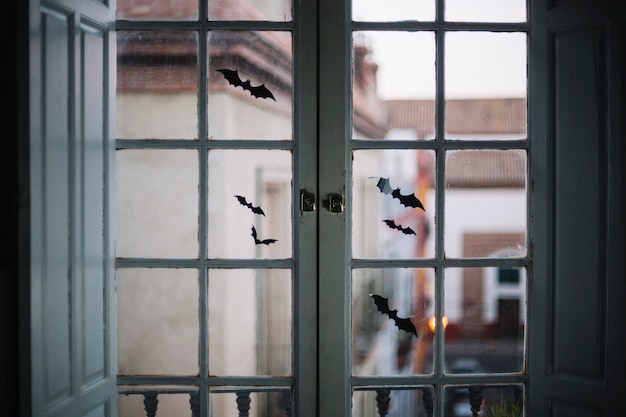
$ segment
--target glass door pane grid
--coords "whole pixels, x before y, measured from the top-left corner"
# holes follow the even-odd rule
[[[528,22],[514,23],[449,22],[444,21],[444,0],[436,0],[436,19],[432,22],[402,21],[378,22],[351,22],[351,33],[358,31],[435,31],[436,52],[435,139],[430,141],[378,140],[374,139],[349,141],[349,153],[353,154],[354,150],[375,149],[413,149],[434,150],[436,155],[435,188],[436,231],[435,250],[435,257],[427,259],[403,259],[383,260],[351,259],[349,269],[366,268],[435,268],[435,314],[439,329],[435,332],[434,371],[432,375],[392,376],[350,376],[350,383],[354,390],[364,390],[381,388],[402,389],[418,388],[430,385],[434,387],[435,405],[434,415],[440,417],[444,412],[444,393],[446,385],[483,385],[527,383],[528,377],[525,373],[525,365],[520,372],[476,375],[466,374],[444,374],[444,333],[441,329],[441,319],[444,315],[444,270],[451,267],[460,268],[497,266],[502,267],[530,267],[530,261],[527,249],[525,256],[518,258],[482,258],[464,259],[446,258],[444,253],[445,207],[445,165],[446,151],[483,149],[488,150],[503,150],[516,149],[529,151],[528,137],[523,140],[475,140],[461,141],[447,139],[445,129],[445,84],[444,79],[445,57],[445,33],[462,31],[491,32],[515,32],[528,33],[530,26]],[[524,362],[527,355],[527,332],[524,332]],[[349,201],[352,197],[352,183],[347,193]],[[352,233],[352,222],[348,221],[348,234]],[[529,241],[527,220],[526,227],[526,241]],[[528,201],[528,184],[526,190],[526,201]]]
[[[291,161],[294,177],[292,181],[296,181],[299,163],[296,148],[298,132],[298,87],[294,84],[292,100],[294,104],[293,121],[293,140],[219,140],[209,139],[207,126],[208,116],[208,43],[207,35],[216,30],[251,31],[284,31],[292,33],[293,45],[296,45],[295,20],[283,22],[263,21],[208,21],[207,1],[199,0],[199,17],[197,21],[116,21],[116,31],[154,30],[195,31],[198,35],[197,41],[198,73],[197,97],[198,101],[197,124],[198,139],[194,140],[174,139],[149,140],[117,138],[116,149],[179,149],[198,150],[199,198],[199,233],[198,257],[193,259],[159,258],[116,258],[116,268],[181,268],[198,270],[199,283],[200,351],[198,376],[118,376],[119,385],[149,385],[156,386],[187,385],[200,387],[201,416],[210,415],[208,387],[224,386],[273,387],[295,387],[295,377],[248,376],[209,376],[208,357],[208,308],[207,291],[208,279],[207,272],[209,268],[226,269],[267,269],[276,268],[289,270],[292,278],[292,296],[296,289],[295,283],[298,277],[293,257],[286,259],[229,259],[209,258],[207,250],[208,234],[208,209],[207,204],[208,178],[207,159],[209,150],[218,149],[263,149],[288,150],[292,152]],[[299,208],[296,203],[299,197],[297,187],[292,187],[292,219],[297,219]],[[297,241],[298,222],[294,221],[291,233],[293,247]],[[293,74],[297,71],[299,51],[293,50]],[[292,331],[292,347],[297,351],[295,336]],[[298,2],[293,2],[294,16],[297,16]],[[298,307],[295,297],[291,312],[294,313]],[[292,254],[298,253],[292,246]]]

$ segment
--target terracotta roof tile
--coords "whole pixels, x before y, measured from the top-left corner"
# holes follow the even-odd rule
[[[194,20],[198,18],[199,14],[199,5],[198,0],[118,0],[117,5],[117,19],[128,20]],[[208,13],[214,20],[221,20],[226,18],[236,20],[263,20],[266,18],[249,0],[213,0],[208,3],[209,8]]]
[[[525,187],[527,167],[526,166],[526,150],[458,150],[448,152],[446,156],[446,168],[445,183],[447,188],[516,188]]]
[[[526,132],[526,100],[522,98],[488,98],[486,99],[458,99],[446,101],[446,122],[445,129],[448,136],[453,139],[455,135],[512,135],[523,136]],[[390,128],[396,128],[411,129],[415,131],[419,139],[429,139],[434,137],[436,115],[434,100],[386,100],[388,115],[388,124]]]

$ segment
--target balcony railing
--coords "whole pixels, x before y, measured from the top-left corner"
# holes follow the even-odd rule
[[[354,391],[362,393],[371,393],[375,402],[376,410],[376,414],[380,417],[385,417],[389,415],[409,415],[423,417],[433,417],[434,400],[432,387],[401,387],[397,386],[391,387],[369,387],[355,387]],[[394,401],[398,401],[393,412],[392,407]],[[366,402],[372,401],[371,397],[367,397]],[[358,410],[355,412],[366,412],[366,410]],[[356,407],[353,400],[353,408]],[[372,415],[371,411],[366,413]],[[403,394],[405,398],[400,398]],[[421,390],[421,395],[418,394]]]
[[[157,414],[160,396],[176,394],[185,394],[189,396],[190,417],[200,417],[200,401],[199,390],[188,388],[119,388],[119,395],[139,395],[143,397],[143,404],[146,417],[155,417]],[[282,393],[283,397],[284,417],[293,417],[293,408],[292,393],[290,388],[272,387],[241,387],[233,388],[211,388],[211,395],[233,393],[236,395],[236,405],[238,413],[238,417],[249,417],[252,402],[251,393],[266,393],[275,392]]]
[[[356,400],[353,396],[353,413],[363,413],[380,417],[412,415],[422,417],[432,417],[434,408],[434,387],[398,386],[389,387],[373,386],[360,386],[353,389],[360,394],[360,410]],[[472,385],[470,386],[458,386],[446,388],[446,397],[453,402],[449,406],[456,402],[454,392],[464,392],[461,402],[468,406],[463,414],[471,412],[472,417],[481,417],[484,408],[486,400],[488,407],[502,407],[511,401],[507,416],[522,416],[522,390],[513,386],[515,393],[506,395],[501,391],[496,391],[499,398],[488,392],[498,388]],[[200,390],[189,387],[147,387],[119,387],[119,394],[129,396],[142,396],[143,406],[146,417],[156,417],[159,405],[159,398],[168,395],[188,395],[190,417],[200,417]],[[281,415],[293,417],[293,400],[291,387],[265,387],[247,386],[245,387],[216,387],[210,389],[210,396],[222,394],[234,394],[234,401],[239,417],[249,417],[253,402],[252,393],[280,393]],[[444,415],[456,415],[454,411],[446,407]],[[209,416],[213,415],[210,407]],[[491,401],[486,397],[493,397]]]

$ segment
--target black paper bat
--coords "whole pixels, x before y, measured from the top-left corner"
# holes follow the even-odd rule
[[[401,195],[400,188],[392,189],[389,183],[389,179],[380,177],[378,183],[377,181],[377,186],[382,193],[386,194],[391,194],[393,198],[399,199],[400,203],[407,207],[420,208],[425,211],[425,210],[420,200],[413,193],[408,195]]]
[[[246,198],[242,196],[238,195],[234,196],[238,199],[239,203],[249,208],[253,213],[258,214],[265,216],[264,212],[263,211],[260,207],[254,207],[251,203],[247,202]]]
[[[378,310],[383,314],[387,314],[389,318],[393,320],[395,325],[400,329],[413,334],[418,338],[418,335],[415,327],[409,318],[399,318],[397,315],[397,309],[391,310],[388,304],[388,298],[386,298],[376,294],[368,294],[373,298]]]
[[[277,240],[275,239],[267,239],[261,240],[257,238],[257,234],[256,230],[254,226],[253,225],[251,229],[252,233],[251,234],[254,239],[256,245],[262,244],[269,245],[269,244],[277,242]]]
[[[403,234],[407,235],[409,234],[416,235],[416,234],[413,229],[409,228],[411,227],[406,227],[406,228],[396,224],[393,220],[383,220],[388,226],[389,228],[398,230],[402,232]]]
[[[276,101],[274,97],[270,91],[262,84],[259,86],[251,86],[250,80],[242,81],[238,74],[238,70],[221,69],[217,69],[217,71],[221,72],[229,83],[230,84],[236,87],[241,86],[245,92],[245,90],[249,91],[251,95],[257,98],[270,98],[275,101]]]

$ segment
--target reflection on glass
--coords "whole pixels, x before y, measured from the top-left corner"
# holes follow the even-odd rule
[[[209,399],[213,416],[277,416],[293,416],[293,397],[291,389],[287,387],[231,387],[226,386],[220,387],[210,388]]]
[[[446,157],[445,188],[445,255],[450,258],[471,258],[491,256],[498,251],[506,250],[510,252],[510,256],[525,256],[526,246],[527,212],[526,177],[526,150],[456,150],[447,152]]]
[[[465,0],[446,0],[445,9],[445,20],[451,21],[500,22],[523,22],[527,20],[526,4],[526,0],[473,0],[469,2]]]
[[[394,387],[394,389],[379,389],[362,387],[354,388],[352,394],[352,416],[357,417],[382,415],[397,416],[431,416],[434,409],[434,396],[432,387],[416,387],[408,386],[401,389]],[[387,409],[387,414],[379,411]]]
[[[185,150],[159,150],[138,149],[134,150],[117,150],[116,157],[116,255],[120,257],[156,258],[196,258],[198,254],[198,156],[197,151]]]
[[[434,310],[434,271],[429,269],[394,268],[396,269],[355,269],[352,273],[352,375],[406,375],[431,373],[433,368],[432,349],[433,334],[428,328],[428,320]],[[374,294],[386,298],[389,310],[396,310],[399,319],[409,319],[418,336],[404,329],[407,324],[401,324],[397,327],[394,320],[381,312],[382,308],[376,302]]]
[[[520,384],[510,384],[512,385],[490,386],[446,386],[444,389],[444,416],[449,417],[480,415],[486,417],[522,417],[524,414],[524,387]],[[472,409],[476,410],[477,414],[473,414]]]
[[[353,119],[353,138],[358,139],[382,139],[421,140],[434,138],[435,116],[434,107],[435,85],[435,38],[433,32],[381,32],[368,31],[354,33],[353,38],[354,51],[353,60],[353,95],[352,99]]]
[[[210,139],[257,139],[292,140],[292,41],[290,32],[266,31],[211,31],[208,36],[209,67],[208,72],[208,130]],[[217,70],[237,71],[237,75],[233,77]]]
[[[353,155],[353,176],[352,217],[352,250],[354,258],[428,258],[434,256],[435,215],[435,193],[434,189],[435,151],[398,149],[396,150],[356,150]],[[411,206],[416,198],[423,207]]]
[[[193,386],[143,386],[134,385],[130,386],[118,386],[118,413],[119,417],[146,417],[148,410],[156,411],[156,415],[161,416],[175,416],[200,415],[200,406],[199,391],[197,387]]]
[[[450,374],[519,372],[523,370],[524,347],[524,332],[526,325],[526,269],[517,267],[479,267],[474,268],[450,268],[445,270],[444,305],[444,313],[448,321],[445,331],[445,372]]]
[[[199,4],[197,0],[116,0],[116,18],[120,20],[152,20],[161,21],[165,20],[184,21],[196,20],[198,17],[198,10]]]
[[[237,1],[229,0],[208,0],[208,6],[209,20],[232,20],[255,21],[262,21],[266,20],[273,21],[289,21],[292,17],[292,0],[266,1],[249,1],[241,0]]]
[[[435,20],[435,0],[406,1],[402,0],[388,0],[383,2],[375,0],[352,0],[352,21],[402,21],[407,20],[430,21]]]
[[[116,101],[117,137],[123,139],[197,139],[198,114],[197,109],[198,68],[197,61],[197,33],[193,31],[117,31],[117,90]]]
[[[527,60],[526,56],[527,42],[525,33],[463,32],[446,33],[445,62],[445,86],[446,91],[445,116],[445,130],[449,139],[470,139],[474,140],[497,139],[524,139],[526,135]]]
[[[121,268],[116,271],[118,373],[124,375],[199,375],[199,335],[198,272],[194,269],[173,269]]]
[[[210,150],[208,156],[208,207],[209,211],[208,252],[210,258],[289,258],[292,254],[292,193],[291,152],[284,150]],[[240,202],[238,196],[244,198],[246,205]],[[252,235],[254,227],[258,243]],[[255,212],[254,208],[260,208],[263,213]]]
[[[211,375],[227,376],[260,375],[287,376],[291,374],[292,348],[292,287],[290,270],[284,269],[209,269],[208,274],[208,307],[209,371]]]

